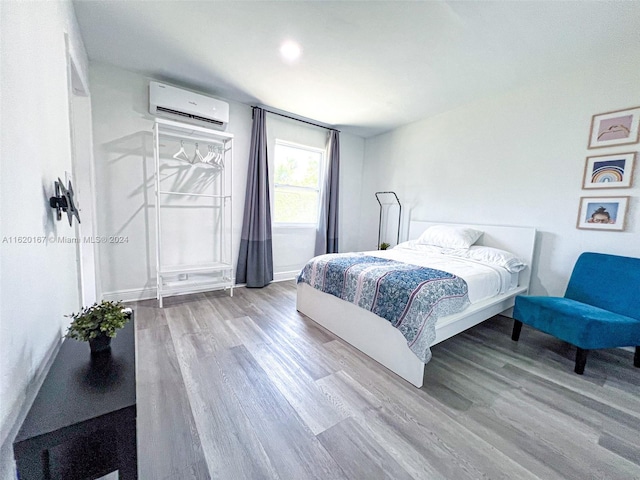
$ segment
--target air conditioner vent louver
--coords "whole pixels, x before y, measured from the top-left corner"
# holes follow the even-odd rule
[[[203,117],[167,108],[158,106],[156,111],[161,112],[168,113],[181,116],[183,117],[201,121],[221,126],[224,125],[224,122]]]

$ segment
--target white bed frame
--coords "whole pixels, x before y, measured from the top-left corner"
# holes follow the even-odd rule
[[[425,365],[409,348],[403,335],[387,321],[369,311],[331,295],[317,290],[305,283],[299,283],[297,287],[297,310],[310,318],[414,385],[419,388],[423,385],[424,369]],[[530,266],[519,274],[518,287],[508,292],[471,305],[462,312],[440,318],[436,325],[436,338],[432,345],[439,343],[502,312],[513,307],[516,295],[527,293],[531,274]],[[484,232],[477,245],[489,246],[510,251],[526,261],[528,265],[532,265],[536,235],[536,228],[462,224],[448,224],[475,228]],[[411,221],[408,239],[415,239],[428,227],[442,222]]]

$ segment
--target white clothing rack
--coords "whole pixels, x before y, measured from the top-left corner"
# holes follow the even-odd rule
[[[164,119],[156,118],[153,129],[154,139],[156,214],[156,263],[157,299],[162,309],[164,297],[220,289],[229,289],[232,297],[235,280],[232,262],[232,198],[233,134]],[[176,205],[170,203],[172,198],[184,198],[183,202],[194,201],[196,205],[179,205],[186,208],[194,207],[202,211],[202,219],[198,223],[198,229],[210,222],[214,231],[205,233],[205,244],[210,232],[211,244],[203,248],[196,242],[192,245],[177,243],[175,232],[183,233],[182,238],[193,239],[183,224],[173,225],[174,229],[168,229],[163,215]],[[162,151],[168,147],[160,141],[185,143],[222,146],[223,161],[221,165],[191,163],[173,158],[170,153]],[[196,170],[198,164],[212,167],[198,169],[199,191],[188,183],[182,190],[179,183]],[[163,168],[180,168],[180,175],[163,173]],[[166,235],[174,233],[173,243]],[[167,183],[173,181],[173,187],[167,188]],[[207,204],[201,204],[207,199],[212,201]]]

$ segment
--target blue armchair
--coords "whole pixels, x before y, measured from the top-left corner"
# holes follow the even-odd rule
[[[634,258],[594,253],[583,253],[577,260],[564,297],[516,296],[513,317],[515,321],[511,340],[518,341],[523,323],[577,346],[575,373],[583,374],[589,350],[631,346],[635,346],[634,367],[640,367],[640,258]]]

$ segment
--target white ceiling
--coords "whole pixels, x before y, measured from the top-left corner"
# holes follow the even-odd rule
[[[494,2],[458,1],[454,2],[272,1],[75,1],[75,9],[90,58],[240,102],[263,105],[290,112],[367,137],[483,97],[523,85],[532,80],[564,69],[573,70],[624,51],[640,52],[640,2]],[[300,42],[304,53],[297,63],[287,64],[279,58],[279,45],[288,38]]]

